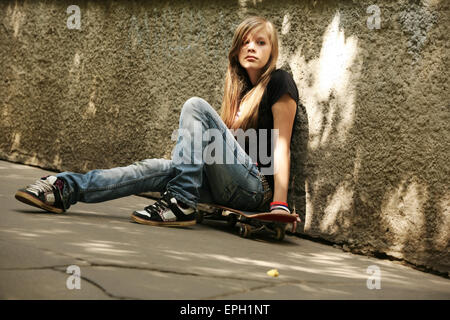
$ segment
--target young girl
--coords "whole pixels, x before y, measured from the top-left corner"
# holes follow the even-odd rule
[[[145,192],[162,192],[162,198],[153,204],[131,215],[133,222],[158,226],[186,226],[195,224],[195,209],[198,203],[211,202],[244,210],[270,210],[276,212],[290,212],[287,202],[290,164],[290,145],[293,126],[297,110],[298,92],[292,77],[285,71],[276,69],[278,54],[278,39],[276,30],[272,23],[260,17],[250,17],[243,21],[236,29],[228,57],[229,61],[226,76],[221,116],[205,100],[195,97],[188,99],[183,106],[180,117],[177,143],[173,151],[172,159],[147,159],[128,166],[102,170],[96,169],[83,174],[70,172],[44,177],[25,188],[18,190],[15,196],[18,200],[54,213],[61,213],[77,202],[94,203]],[[213,144],[216,152],[223,151],[223,155],[228,161],[205,161],[204,155],[210,151]],[[257,138],[252,140],[246,135],[248,144],[242,146],[236,141],[235,132],[254,132]],[[249,148],[256,149],[256,157],[247,155]],[[274,149],[268,162],[264,157],[267,151]],[[271,132],[279,133],[274,145],[275,135]]]

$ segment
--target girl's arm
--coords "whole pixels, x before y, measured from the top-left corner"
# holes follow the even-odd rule
[[[285,94],[272,106],[272,110],[274,122],[274,129],[279,129],[279,136],[274,149],[274,159],[273,157],[274,165],[274,190],[273,201],[287,202],[290,168],[290,144],[292,131],[297,105],[296,103],[289,94]]]

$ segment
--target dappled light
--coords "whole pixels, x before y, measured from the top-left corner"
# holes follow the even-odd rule
[[[443,270],[440,260],[446,249],[449,227],[447,179],[440,173],[448,163],[441,140],[446,133],[439,121],[447,115],[445,107],[440,108],[442,88],[424,93],[422,82],[441,72],[434,62],[442,60],[442,45],[430,47],[442,32],[436,23],[441,19],[439,1],[422,1],[422,3],[404,4],[398,7],[399,20],[387,22],[385,15],[381,30],[367,28],[365,24],[367,17],[359,17],[360,26],[349,22],[347,9],[338,8],[325,25],[319,24],[323,31],[320,46],[314,42],[313,49],[307,33],[310,29],[300,15],[284,13],[277,20],[281,27],[279,67],[290,69],[298,86],[302,103],[306,109],[308,136],[308,146],[303,165],[296,168],[304,169],[305,197],[296,200],[305,202],[304,233],[346,243],[353,250],[367,254],[380,252],[421,265],[434,264]],[[409,56],[411,45],[420,65],[411,70],[401,61]],[[388,23],[398,24],[400,34],[383,34]],[[390,54],[384,49],[396,45],[395,61],[390,65]],[[418,100],[421,93],[431,99]],[[433,89],[441,85],[433,82]]]
[[[303,44],[292,50],[281,47],[281,52],[278,66],[288,65],[298,86],[302,103],[306,109],[307,123],[307,129],[309,133],[307,151],[314,157],[316,151],[326,150],[330,147],[334,148],[344,146],[347,141],[348,134],[355,120],[356,88],[361,73],[362,61],[358,56],[359,50],[357,36],[347,34],[341,25],[341,13],[337,12],[324,31],[319,56],[307,61],[303,53],[304,49]],[[340,227],[335,224],[337,220],[346,221],[347,217],[340,217],[344,214],[352,212],[353,198],[354,194],[352,181],[346,180],[338,182],[333,195],[328,196],[323,212],[324,216],[321,220],[319,230],[328,234],[336,232]],[[305,230],[310,230],[313,217],[317,213],[314,207],[317,200],[316,195],[326,183],[329,183],[328,179],[316,176],[311,171],[304,174],[315,176],[306,179],[305,183],[306,187],[306,203]],[[292,16],[287,14],[283,17],[282,30],[283,36],[289,37]],[[324,154],[317,154],[322,160],[327,159],[332,162],[333,152],[329,151]],[[355,170],[359,169],[356,163]]]
[[[381,211],[382,223],[388,227],[386,231],[391,233],[398,237],[397,242],[389,248],[398,251],[402,250],[405,242],[410,238],[420,239],[422,233],[425,225],[425,220],[423,214],[425,205],[428,199],[427,193],[427,189],[422,185],[413,180],[411,181],[404,180],[393,190],[388,190],[381,206]]]
[[[354,119],[356,92],[356,82],[359,78],[361,62],[356,59],[358,52],[358,41],[356,36],[345,36],[345,32],[340,26],[340,16],[337,12],[324,33],[319,57],[307,62],[302,54],[302,46],[298,47],[293,54],[281,54],[278,65],[282,66],[285,62],[289,65],[301,93],[301,98],[307,112],[309,129],[309,149],[314,150],[329,143],[344,142],[347,134],[353,123]],[[284,25],[288,25],[288,20],[286,16]]]
[[[9,242],[27,246],[39,256],[42,249],[49,258],[40,268],[65,272],[65,265],[73,264],[81,266],[83,280],[95,280],[96,286],[106,291],[112,297],[133,297],[132,291],[141,291],[144,296],[153,299],[183,297],[187,289],[179,284],[195,284],[197,297],[203,299],[215,299],[263,296],[271,297],[275,295],[306,296],[312,299],[325,296],[339,299],[354,298],[354,290],[363,291],[363,297],[374,298],[377,293],[366,290],[367,267],[376,263],[383,271],[383,287],[407,287],[416,271],[384,261],[344,253],[338,249],[294,237],[288,237],[289,245],[282,243],[246,240],[241,238],[229,228],[213,228],[202,225],[179,229],[150,227],[136,224],[125,220],[128,216],[127,199],[121,199],[114,208],[108,204],[91,205],[81,204],[76,212],[60,215],[32,212],[11,212],[0,229],[1,238],[8,238]],[[25,219],[34,225],[32,229],[11,224],[8,217]],[[275,278],[267,276],[267,270],[277,269],[280,275]],[[32,270],[32,265],[19,263],[18,270]],[[149,201],[138,197],[131,197],[135,203]],[[16,259],[7,265],[8,271],[20,260]],[[179,245],[189,240],[189,247]],[[90,208],[85,212],[82,207]],[[443,288],[438,282],[436,287]]]
[[[66,234],[73,233],[72,231],[68,230],[51,228],[49,229],[35,229],[31,230],[27,228],[0,228],[0,232],[2,232],[14,235],[18,238],[20,239],[31,240],[38,240],[36,239],[43,237],[41,236],[61,235]]]
[[[319,254],[315,253],[286,253],[286,256],[292,263],[283,263],[277,262],[274,258],[265,260],[257,259],[254,257],[249,258],[222,254],[192,252],[171,250],[163,251],[170,257],[176,259],[189,257],[192,262],[191,271],[196,271],[203,272],[207,270],[216,276],[229,277],[244,278],[252,275],[252,278],[263,279],[267,277],[265,273],[261,272],[251,272],[255,270],[275,268],[280,271],[282,279],[300,279],[307,278],[313,281],[317,281],[318,277],[310,278],[312,276],[319,276],[330,281],[340,281],[339,278],[352,279],[358,279],[362,280],[367,279],[367,274],[364,267],[359,264],[355,264],[351,253],[344,256],[340,253],[328,251]],[[385,279],[392,283],[403,284],[408,284],[408,275],[402,276],[386,274]],[[203,267],[207,261],[210,263],[218,262],[223,267],[211,268],[207,268]],[[383,268],[388,269],[390,265],[386,264]],[[234,271],[239,269],[239,273]],[[301,274],[300,278],[296,277]]]
[[[338,227],[336,223],[338,216],[344,214],[352,209],[353,199],[353,191],[352,187],[349,183],[344,181],[337,188],[334,194],[330,198],[324,211],[324,215],[320,224],[320,229],[324,232],[332,234],[338,231]],[[345,226],[349,228],[349,225]]]
[[[115,256],[125,257],[126,256],[133,256],[138,255],[138,251],[129,250],[117,249],[118,246],[124,246],[124,243],[118,243],[107,241],[94,240],[94,241],[78,243],[69,243],[69,245],[78,246],[83,248],[86,252],[93,253],[97,253]]]
[[[7,9],[7,16],[11,16],[11,20],[10,23],[14,31],[14,34],[13,32],[14,37],[18,37],[20,32],[20,29],[22,25],[25,21],[26,15],[20,8],[17,2],[14,4],[14,8],[12,8],[10,4]]]

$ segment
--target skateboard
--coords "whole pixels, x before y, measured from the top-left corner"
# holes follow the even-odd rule
[[[197,223],[201,223],[205,219],[218,220],[227,221],[228,226],[233,227],[238,223],[239,229],[239,235],[244,238],[249,238],[254,234],[262,232],[268,232],[273,235],[276,240],[281,241],[284,239],[286,226],[287,222],[293,224],[292,232],[295,232],[297,226],[297,222],[300,222],[298,214],[262,212],[256,212],[239,210],[215,204],[204,203],[197,206]]]

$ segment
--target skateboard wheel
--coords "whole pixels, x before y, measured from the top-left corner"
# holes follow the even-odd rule
[[[241,224],[239,229],[239,233],[241,237],[246,238],[250,237],[251,233],[251,227],[245,224]]]
[[[277,226],[274,231],[275,231],[275,239],[279,241],[282,241],[283,240],[285,235],[285,231],[283,227]]]
[[[232,214],[231,213],[228,217],[227,224],[229,227],[233,227],[235,226],[237,222],[237,218],[236,215]]]
[[[200,224],[202,223],[204,218],[204,214],[201,212],[197,212],[196,217],[196,221],[199,225]]]

